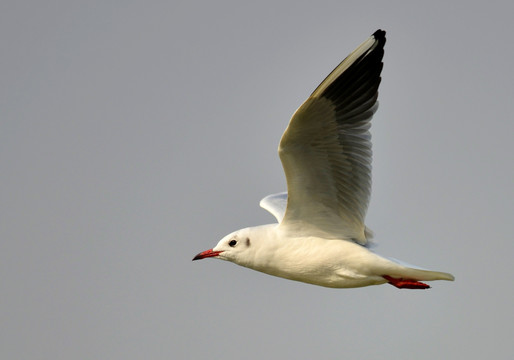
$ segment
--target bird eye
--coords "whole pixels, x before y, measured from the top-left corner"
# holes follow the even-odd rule
[[[232,240],[229,242],[229,246],[234,247],[237,243],[237,241],[236,240]]]

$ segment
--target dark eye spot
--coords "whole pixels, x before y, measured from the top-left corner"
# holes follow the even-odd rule
[[[236,240],[232,240],[229,242],[229,246],[234,247],[237,243],[237,241]]]
[[[249,246],[250,246],[250,239],[248,238],[246,238],[246,245]]]

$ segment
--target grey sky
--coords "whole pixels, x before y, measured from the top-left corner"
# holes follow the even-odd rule
[[[467,359],[510,359],[514,353],[512,342],[514,292],[511,287],[514,222],[513,109],[514,87],[513,6],[506,2],[457,1],[453,2],[271,1],[127,2],[103,1],[7,1],[0,4],[0,39],[2,54],[0,73],[0,185],[0,358],[5,359],[221,359],[300,358]],[[405,291],[386,285],[359,289],[333,290],[276,278],[219,261],[190,262],[195,253],[212,247],[223,235],[242,227],[272,222],[273,217],[257,206],[261,197],[285,189],[285,181],[275,149],[292,113],[345,56],[379,27],[388,32],[378,110],[373,120],[373,192],[366,223],[375,233],[377,252],[429,268],[454,273],[456,282],[433,282],[429,291]]]

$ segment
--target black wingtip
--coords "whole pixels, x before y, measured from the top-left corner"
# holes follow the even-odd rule
[[[386,31],[379,29],[373,33],[372,36],[376,39],[380,41],[381,40],[385,40]]]

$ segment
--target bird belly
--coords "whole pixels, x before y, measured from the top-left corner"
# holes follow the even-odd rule
[[[269,262],[251,268],[272,275],[288,279],[331,288],[350,288],[381,284],[386,282],[383,277],[372,273],[367,265],[377,256],[365,248],[352,242],[341,240],[330,240],[315,238],[307,238],[289,242],[295,246],[276,248]]]

